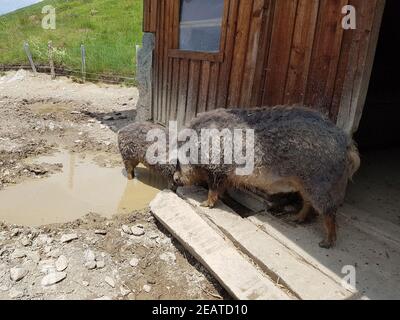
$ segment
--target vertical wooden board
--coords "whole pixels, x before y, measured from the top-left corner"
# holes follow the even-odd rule
[[[165,4],[164,13],[165,14],[163,31],[164,35],[163,43],[164,41],[163,58],[162,56],[163,61],[163,65],[162,92],[162,108],[163,110],[161,119],[164,124],[168,118],[167,109],[168,111],[168,80],[170,69],[169,71],[168,55],[168,51],[171,47],[171,40],[169,36],[170,27],[171,23],[171,1],[165,0]]]
[[[150,32],[150,26],[149,28],[150,18],[150,0],[143,0],[143,32]]]
[[[376,0],[367,2],[359,0],[352,0],[350,3],[358,9],[357,29],[353,30],[345,31],[344,42],[344,47],[339,64],[339,69],[331,111],[332,118],[337,120],[337,124],[347,132],[352,133],[357,129],[361,116],[366,96],[374,59],[385,4],[385,0]]]
[[[299,0],[294,31],[293,41],[291,49],[291,54],[290,59],[284,99],[284,104],[290,105],[297,104],[303,104],[307,83],[313,45],[319,6],[319,0]]]
[[[254,0],[248,0],[244,1],[240,1],[239,7],[239,11],[233,55],[232,67],[231,71],[229,87],[228,104],[229,107],[240,107],[240,102],[241,90],[243,78],[244,69],[247,53],[248,43],[250,28],[250,24]]]
[[[165,46],[166,35],[165,28],[165,21],[167,16],[166,11],[166,0],[160,0],[159,4],[160,6],[160,12],[159,31],[160,35],[159,39],[160,43],[159,50],[159,77],[158,84],[159,92],[158,90],[159,100],[159,111],[158,120],[164,124],[165,118],[165,107],[164,92],[165,88],[164,83],[164,73],[165,51],[166,53]]]
[[[209,88],[210,78],[211,63],[208,61],[203,61],[202,64],[201,69],[199,95],[197,110],[197,113],[201,113],[206,111],[207,107],[208,95]]]
[[[348,4],[348,0],[321,0],[313,51],[311,61],[312,60],[308,81],[305,100],[305,104],[315,108],[328,115],[330,107],[333,97],[335,81],[337,73],[343,35],[342,20],[342,7]]]
[[[159,11],[157,6],[156,16],[157,14],[156,25],[155,40],[153,70],[153,86],[154,90],[153,101],[153,120],[157,122],[160,120],[159,116],[160,112],[160,108],[159,99],[160,95],[159,80],[160,54],[160,35],[161,35],[159,22],[159,18],[162,14]]]
[[[170,114],[169,118],[172,122],[173,121],[177,120],[177,107],[178,99],[179,81],[180,67],[180,63],[179,59],[172,59],[172,68],[171,72],[172,74],[171,95],[170,110]]]
[[[149,31],[147,32],[156,32],[157,28],[158,6],[158,1],[160,0],[147,0],[150,1],[149,25]]]
[[[230,74],[232,65],[233,56],[233,52],[235,44],[236,24],[238,13],[239,4],[239,0],[230,0],[229,3],[226,31],[224,45],[224,60],[220,66],[217,102],[217,107],[222,108],[227,106],[228,93],[229,85]]]
[[[207,108],[206,106],[207,111],[217,109],[217,103],[218,87],[219,77],[220,63],[212,63],[210,69],[210,78],[209,91],[208,95]]]
[[[189,62],[187,59],[183,59],[181,60],[180,61],[180,68],[178,97],[177,120],[178,124],[178,128],[181,128],[185,123],[185,119],[187,102],[188,86],[189,66]]]
[[[264,16],[265,12],[264,7],[266,0],[254,0],[254,2],[251,17],[251,22],[248,41],[247,57],[246,58],[243,77],[240,100],[240,107],[251,107],[252,93],[253,87],[260,84],[254,83],[257,63],[261,39],[262,30],[261,29]]]
[[[187,98],[187,104],[185,122],[187,125],[196,115],[197,109],[197,105],[199,93],[200,77],[200,73],[201,61],[191,61],[189,68],[189,78]]]
[[[265,79],[266,73],[266,66],[268,58],[271,40],[272,29],[273,25],[275,4],[277,0],[266,0],[265,2],[264,9],[265,13],[263,15],[264,18],[262,23],[261,30],[262,32],[260,37],[261,39],[258,56],[257,58],[256,67],[254,78],[254,84],[253,88],[251,105],[255,107],[259,107],[262,105],[262,101],[264,90]]]
[[[358,130],[367,96],[370,81],[374,63],[379,37],[385,6],[386,0],[377,0],[373,10],[376,15],[370,15],[371,11],[366,11],[366,16],[367,20],[372,22],[370,29],[367,29],[362,39],[362,43],[365,49],[365,56],[359,58],[360,73],[361,71],[360,81],[357,85],[355,107],[351,123],[349,123],[349,132],[353,133]]]
[[[282,104],[288,71],[291,48],[293,36],[293,32],[295,23],[298,0],[278,0],[275,5],[275,9],[270,50],[268,59],[263,100],[263,105],[275,105]]]

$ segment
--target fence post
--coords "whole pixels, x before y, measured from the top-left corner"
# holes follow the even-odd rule
[[[81,49],[82,63],[81,74],[82,72],[82,79],[84,83],[86,80],[86,52],[85,47],[82,43],[81,45]]]
[[[33,60],[30,50],[29,45],[27,42],[24,42],[24,49],[30,63],[32,70],[35,76],[37,73],[37,71],[34,63]]]
[[[52,41],[49,41],[48,44],[48,52],[49,60],[51,71],[51,76],[53,80],[56,78],[55,70],[54,65],[53,56],[53,52]]]

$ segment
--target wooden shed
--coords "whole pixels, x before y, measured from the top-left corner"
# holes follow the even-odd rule
[[[151,105],[153,121],[163,123],[176,119],[181,125],[191,120],[197,113],[218,108],[270,106],[282,104],[302,104],[310,106],[327,114],[343,128],[350,132],[357,131],[366,97],[384,8],[386,0],[144,0],[144,32],[153,33],[155,38],[152,73],[152,94]],[[356,29],[343,28],[343,19],[351,12],[354,7]]]

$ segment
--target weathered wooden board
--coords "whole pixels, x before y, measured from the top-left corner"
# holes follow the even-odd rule
[[[151,210],[155,216],[184,246],[193,255],[210,271],[234,298],[246,300],[261,299],[290,299],[290,296],[267,277],[262,272],[258,270],[236,250],[234,246],[230,244],[193,210],[191,206],[171,191],[161,191],[150,204]]]
[[[248,220],[241,217],[223,203],[219,203],[217,208],[212,209],[200,207],[200,203],[207,197],[207,193],[205,189],[193,187],[195,188],[178,188],[178,194],[196,208],[196,210],[203,214],[219,227],[232,241],[255,261],[268,274],[276,281],[280,281],[300,298],[309,300],[322,299],[349,299],[356,293],[347,290],[339,283],[305,260],[295,252],[290,250],[281,243],[267,233],[262,230]]]

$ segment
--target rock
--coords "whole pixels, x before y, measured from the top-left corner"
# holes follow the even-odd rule
[[[95,261],[90,261],[85,263],[85,267],[89,270],[97,269],[96,268],[97,265]]]
[[[4,292],[9,290],[9,287],[6,285],[1,285],[0,287],[0,291]]]
[[[120,292],[123,297],[124,297],[130,294],[131,292],[131,290],[123,286],[120,287]]]
[[[128,300],[136,300],[136,295],[134,293],[130,293],[129,295],[128,293]]]
[[[139,263],[139,259],[138,259],[134,257],[135,258],[132,258],[129,262],[129,264],[133,267],[137,267]]]
[[[106,235],[107,233],[107,231],[105,230],[95,230],[94,233],[100,235]]]
[[[82,285],[86,287],[88,287],[89,286],[89,282],[87,281],[82,281]]]
[[[26,257],[26,253],[23,250],[19,249],[15,249],[13,253],[11,254],[11,258],[14,259],[22,258]]]
[[[176,261],[176,255],[174,253],[170,252],[167,252],[163,253],[158,257],[162,260],[168,263],[175,263]]]
[[[104,122],[105,121],[109,121],[114,120],[114,117],[112,116],[107,116],[103,117]]]
[[[130,227],[126,225],[123,225],[122,227],[122,231],[127,234],[130,235],[132,235],[132,232]]]
[[[115,288],[115,283],[114,279],[110,278],[112,277],[107,276],[104,281],[110,286],[113,288]]]
[[[84,258],[86,262],[92,262],[96,261],[96,257],[94,252],[92,250],[88,249],[86,250],[85,250],[84,254]]]
[[[60,240],[61,243],[67,243],[72,241],[78,239],[78,238],[77,234],[73,233],[75,234],[67,234],[62,236]]]
[[[24,293],[23,291],[18,290],[14,288],[11,288],[10,292],[9,290],[9,297],[12,299],[18,299],[23,297]]]
[[[55,263],[56,269],[59,272],[61,272],[68,268],[68,259],[63,255],[61,255],[57,260]]]
[[[24,268],[16,267],[10,269],[10,276],[11,280],[12,280],[16,282],[21,280],[26,276],[27,272]]]
[[[29,246],[31,245],[31,241],[26,237],[23,237],[21,240],[21,244],[25,247]]]
[[[19,235],[21,231],[19,228],[15,228],[11,230],[11,236],[14,237]],[[4,175],[6,175],[5,173]]]
[[[96,267],[99,269],[101,269],[105,267],[105,262],[102,260],[98,261],[96,261]]]
[[[57,257],[58,259],[61,255],[61,251],[60,249],[56,249],[51,251],[48,253],[48,257],[49,256],[56,259]]]
[[[145,233],[144,229],[137,226],[133,226],[131,229],[132,235],[137,236],[143,236]]]
[[[149,285],[145,285],[144,284],[143,289],[146,293],[149,293],[151,291],[152,287]]]
[[[67,277],[67,274],[64,272],[55,272],[47,275],[42,279],[41,284],[41,285],[45,287],[53,285],[62,281]]]
[[[159,238],[159,235],[155,233],[151,233],[150,235],[149,233],[149,238],[153,240]]]

